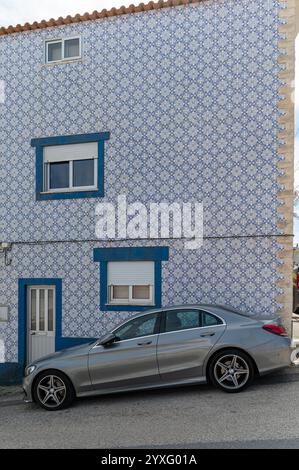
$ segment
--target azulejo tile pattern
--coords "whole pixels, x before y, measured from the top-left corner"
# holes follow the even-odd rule
[[[35,204],[34,150],[30,148],[30,138],[71,134],[111,131],[111,138],[106,147],[105,185],[106,199],[113,200],[120,194],[128,194],[128,201],[203,201],[205,209],[205,236],[276,235],[277,201],[277,133],[279,70],[278,1],[265,2],[261,0],[210,0],[203,3],[136,14],[3,37],[0,42],[0,77],[6,84],[6,102],[1,105],[0,132],[2,151],[9,163],[1,171],[3,237],[15,241],[82,239],[94,237],[94,204],[89,201],[69,201]],[[84,51],[83,62],[43,67],[44,58],[43,40],[82,34]],[[11,207],[16,211],[11,218]]]
[[[157,245],[167,245],[170,249],[170,257],[168,262],[163,262],[162,275],[163,305],[170,305],[184,303],[213,302],[229,304],[253,314],[258,313],[269,314],[274,313],[277,306],[275,300],[276,293],[275,278],[277,244],[270,238],[257,239],[252,238],[245,240],[207,240],[201,252],[183,250],[183,242],[179,241],[147,243],[148,246]],[[13,254],[13,265],[10,269],[10,274],[2,279],[1,284],[0,298],[8,302],[11,308],[9,325],[0,325],[0,338],[5,342],[5,361],[10,362],[17,361],[17,319],[18,313],[17,278],[63,278],[63,337],[97,337],[130,316],[133,312],[100,312],[99,307],[99,264],[93,262],[93,248],[109,245],[89,242],[79,243],[48,244],[43,246],[15,246]],[[136,246],[136,242],[118,242],[116,246]]]
[[[105,246],[104,242],[87,242],[94,239],[95,219],[94,214],[95,200],[35,202],[35,158],[29,140],[40,137],[108,131],[112,134],[105,153],[105,200],[114,201],[119,194],[126,194],[129,202],[182,202],[197,201],[204,202],[205,246],[197,252],[185,251],[180,241],[118,242],[112,246],[170,245],[170,261],[163,264],[163,304],[191,302],[216,302],[227,303],[253,313],[274,313],[279,306],[275,300],[280,291],[275,287],[278,245],[275,237],[283,233],[277,226],[278,191],[284,188],[277,183],[279,157],[277,146],[279,88],[283,82],[278,78],[280,49],[278,49],[281,2],[277,0],[208,0],[198,4],[123,16],[1,37],[0,42],[0,80],[4,80],[6,99],[0,106],[0,151],[7,164],[0,166],[0,239],[22,243],[13,247],[13,266],[1,270],[0,301],[11,306],[10,323],[0,326],[0,337],[5,342],[5,361],[17,361],[17,278],[63,277],[63,335],[68,336],[95,336],[131,313],[99,312],[99,266],[91,260],[95,246]],[[44,40],[81,34],[85,48],[82,62],[44,67]],[[27,244],[33,241],[71,241],[75,243]]]

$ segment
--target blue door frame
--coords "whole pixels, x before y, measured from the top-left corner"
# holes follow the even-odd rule
[[[19,366],[23,371],[26,363],[27,347],[27,287],[36,285],[50,285],[55,287],[55,312],[56,316],[55,341],[55,351],[82,344],[95,340],[97,338],[67,337],[62,337],[62,279],[54,278],[31,278],[27,279],[19,279],[19,312],[18,335],[18,360]]]
[[[55,350],[58,351],[70,347],[90,342],[96,340],[96,338],[68,337],[62,337],[62,279],[56,278],[23,278],[18,280],[18,362],[13,362],[0,364],[0,385],[10,385],[20,383],[22,380],[26,363],[27,349],[27,287],[36,285],[50,285],[55,287],[55,307],[56,319],[55,342]]]
[[[26,364],[27,350],[27,287],[30,286],[44,285],[46,286],[50,285],[55,287],[55,309],[56,317],[55,346],[55,350],[57,350],[58,343],[58,339],[61,335],[62,321],[61,322],[62,314],[62,279],[40,278],[30,278],[26,279],[19,279],[18,288],[19,307],[18,326],[18,362],[23,371]]]

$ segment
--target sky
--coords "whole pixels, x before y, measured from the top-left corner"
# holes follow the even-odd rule
[[[14,25],[21,23],[45,20],[52,18],[57,18],[60,16],[74,15],[78,13],[92,12],[95,10],[109,9],[113,7],[127,6],[133,3],[136,5],[142,0],[0,0],[0,26]],[[299,87],[298,85],[296,100],[297,129],[296,136],[295,181],[295,187],[299,189]],[[295,243],[299,243],[299,217],[295,222]],[[299,59],[296,66],[296,75],[299,83]],[[297,41],[297,49],[299,52],[299,35]],[[299,213],[299,202],[297,212]],[[148,1],[143,0],[145,4]]]
[[[131,4],[139,4],[142,0],[78,0],[0,0],[0,26],[5,26],[14,25],[21,23],[45,20],[52,18],[57,18],[60,16],[74,15],[78,13],[92,12],[96,10],[100,11],[105,8],[108,9],[114,7],[118,8],[123,5],[128,6]],[[147,4],[146,0],[143,2]]]

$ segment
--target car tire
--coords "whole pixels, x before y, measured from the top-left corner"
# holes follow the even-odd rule
[[[33,397],[35,402],[41,407],[48,411],[57,411],[69,407],[75,398],[75,393],[74,388],[70,380],[66,375],[59,371],[53,370],[47,370],[38,375],[33,386]]]
[[[209,365],[208,374],[208,378],[213,385],[227,393],[238,393],[246,389],[253,381],[255,373],[254,364],[250,357],[245,353],[236,349],[227,349],[216,354],[212,359]]]

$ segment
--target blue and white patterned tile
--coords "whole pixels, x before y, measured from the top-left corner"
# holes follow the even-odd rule
[[[169,261],[163,262],[162,281],[163,305],[199,303],[218,303],[230,305],[250,314],[260,314],[273,315],[277,309],[276,297],[278,292],[274,282],[279,278],[276,272],[277,264],[276,253],[278,248],[277,243],[270,238],[230,239],[214,239],[206,240],[201,250],[192,251],[184,250],[183,241],[163,242],[159,241],[138,243],[143,246],[166,245],[170,247]],[[108,243],[103,244],[87,243],[65,243],[14,247],[12,255],[13,265],[5,270],[6,274],[0,285],[0,303],[10,304],[10,322],[6,325],[0,325],[0,338],[5,341],[6,362],[15,362],[17,355],[17,328],[18,308],[17,291],[19,278],[63,278],[63,337],[97,337],[131,315],[131,312],[100,312],[99,301],[100,283],[99,264],[93,262],[93,249],[99,246],[112,246]],[[113,246],[137,246],[135,241],[116,242]]]
[[[277,309],[276,297],[279,292],[275,285],[278,247],[274,237],[279,234],[276,223],[279,202],[276,164],[279,159],[277,147],[279,85],[278,72],[279,10],[283,7],[279,0],[208,0],[195,5],[160,10],[0,37],[0,79],[5,81],[6,101],[0,107],[0,151],[2,162],[0,166],[0,240],[19,242],[42,240],[94,240],[95,221],[94,212],[95,200],[35,201],[35,155],[29,141],[35,137],[109,131],[112,139],[105,146],[105,200],[114,202],[119,194],[126,194],[129,202],[204,202],[204,234],[209,238],[198,252],[183,251],[180,241],[141,242],[145,245],[170,245],[170,261],[163,264],[163,303],[216,302],[227,303],[252,313],[274,313]],[[13,266],[6,268],[0,267],[0,302],[11,306],[10,323],[0,326],[0,338],[4,338],[7,362],[17,360],[17,278],[22,277],[62,277],[64,282],[63,307],[63,335],[68,336],[97,336],[131,313],[99,312],[99,268],[92,260],[92,249],[106,243],[85,243],[76,244],[14,245]],[[44,40],[81,34],[84,45],[83,62],[44,67]],[[121,245],[141,245],[139,241],[128,241]]]
[[[204,203],[206,236],[277,235],[276,217],[278,185],[276,181],[277,141],[278,61],[278,11],[281,6],[279,1],[265,2],[261,0],[222,1],[212,0],[195,5],[153,11],[2,37],[0,43],[0,78],[6,83],[6,103],[1,105],[0,121],[1,151],[10,162],[0,172],[3,222],[3,237],[14,241],[79,239],[94,238],[94,201],[67,201],[35,203],[35,156],[29,140],[34,137],[101,131],[111,131],[111,140],[106,146],[105,169],[105,200],[115,200],[118,194],[127,194],[129,201],[166,201],[197,200]],[[58,35],[83,34],[84,56],[82,63],[43,67],[44,41]]]

